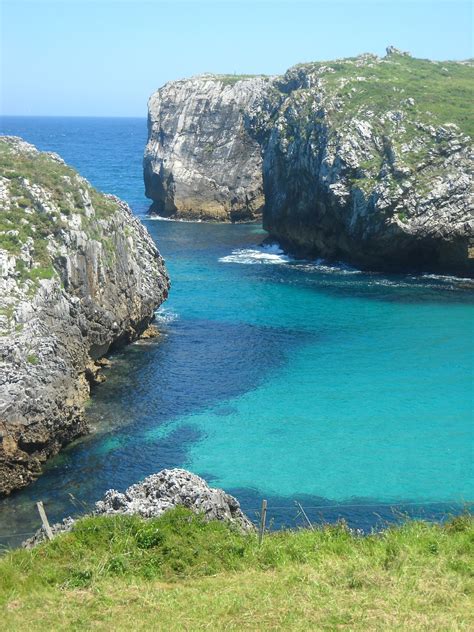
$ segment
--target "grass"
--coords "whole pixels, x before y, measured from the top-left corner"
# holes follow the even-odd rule
[[[303,70],[305,76],[311,79],[311,88],[301,88],[291,91],[282,123],[280,110],[273,116],[280,116],[281,134],[289,143],[304,143],[324,132],[336,144],[354,133],[354,120],[370,122],[372,137],[379,141],[367,143],[358,168],[347,172],[348,181],[367,195],[372,193],[376,184],[382,180],[391,187],[396,198],[400,181],[407,181],[412,178],[411,184],[421,193],[431,189],[434,176],[433,155],[441,165],[442,156],[449,151],[449,140],[432,132],[443,126],[454,123],[465,136],[457,139],[461,145],[466,146],[474,136],[474,118],[472,114],[472,103],[474,92],[474,72],[472,63],[436,62],[395,54],[382,59],[364,56],[333,61],[301,64],[290,70],[287,79],[294,83],[294,71]],[[403,172],[383,174],[380,167],[386,162],[388,144],[398,167],[403,166]],[[316,92],[323,96],[324,118],[319,116],[320,105],[315,100]],[[318,87],[315,93],[314,86],[317,81]]]
[[[443,62],[434,62],[409,56],[393,55],[375,63],[370,60],[358,66],[355,58],[300,65],[308,70],[317,72],[321,67],[331,68],[334,72],[324,73],[320,76],[324,86],[333,94],[343,100],[343,106],[336,109],[333,114],[341,119],[362,110],[371,110],[378,113],[399,109],[406,110],[413,117],[428,123],[440,124],[451,123],[457,124],[464,133],[474,138],[474,120],[472,116],[472,102],[474,91],[474,76],[473,65],[449,61]],[[406,102],[408,98],[414,99],[414,104],[409,106]],[[416,130],[411,130],[412,135],[416,135]]]
[[[180,507],[157,519],[148,520],[127,516],[85,518],[76,524],[75,530],[31,551],[15,550],[0,558],[0,607],[4,627],[9,630],[129,630],[365,630],[468,630],[474,627],[473,597],[474,593],[474,520],[466,514],[443,526],[414,521],[368,537],[355,536],[342,524],[313,531],[305,530],[268,534],[260,548],[255,535],[245,536],[223,523],[208,523]]]

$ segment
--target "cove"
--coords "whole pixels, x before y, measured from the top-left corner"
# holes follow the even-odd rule
[[[265,235],[258,225],[219,225],[151,220],[145,214],[147,203],[141,196],[140,163],[144,132],[142,120],[58,122],[14,120],[7,127],[44,149],[59,151],[98,186],[123,196],[145,223],[166,259],[172,282],[169,300],[156,316],[162,335],[154,341],[136,343],[113,357],[107,382],[97,387],[86,411],[95,432],[68,447],[48,464],[43,475],[30,487],[0,502],[0,542],[19,542],[39,525],[33,501],[43,499],[52,520],[86,509],[110,487],[121,489],[163,467],[185,467],[237,496],[252,518],[264,497],[269,500],[269,516],[276,526],[302,524],[293,501],[300,500],[312,520],[335,520],[342,516],[354,527],[367,529],[405,513],[439,519],[459,510],[474,499],[474,445],[472,379],[473,290],[452,277],[366,274],[342,265],[290,260],[275,248],[259,247]],[[80,140],[88,136],[100,141],[101,160]]]

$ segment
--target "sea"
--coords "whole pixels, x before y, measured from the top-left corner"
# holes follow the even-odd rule
[[[163,468],[184,467],[236,496],[250,518],[258,522],[262,499],[267,500],[269,528],[292,528],[344,520],[352,528],[368,533],[409,517],[443,521],[474,506],[473,332],[474,294],[472,283],[448,276],[366,273],[340,262],[336,264],[318,260],[294,260],[278,247],[261,245],[267,235],[259,224],[230,225],[164,220],[147,216],[150,201],[144,197],[142,159],[148,129],[145,118],[1,117],[0,133],[21,136],[41,149],[56,152],[101,190],[124,198],[151,233],[166,261],[173,285],[168,300],[155,314],[161,336],[151,341],[139,341],[112,355],[106,382],[96,387],[85,411],[93,432],[68,446],[45,465],[43,474],[32,485],[0,501],[0,547],[16,545],[41,526],[35,503],[42,500],[51,522],[88,511],[109,487],[120,490]]]

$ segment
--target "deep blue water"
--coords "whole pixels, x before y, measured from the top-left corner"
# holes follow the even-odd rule
[[[303,524],[294,502],[300,501],[312,521],[345,519],[354,527],[368,529],[407,514],[441,520],[474,500],[473,349],[473,291],[454,278],[366,274],[346,267],[291,260],[276,250],[259,247],[265,234],[259,225],[215,225],[151,220],[144,215],[149,204],[143,194],[141,163],[146,136],[145,119],[3,118],[0,133],[19,134],[42,149],[56,151],[100,189],[122,196],[144,221],[165,256],[172,279],[170,298],[157,316],[163,336],[152,342],[138,342],[115,356],[106,383],[97,387],[86,412],[96,431],[67,448],[46,466],[44,475],[26,489],[0,502],[0,539],[11,533],[29,533],[39,524],[33,501],[42,499],[52,520],[88,507],[110,487],[122,489],[146,475],[166,467],[184,466],[236,495],[252,518],[265,497],[274,526]]]

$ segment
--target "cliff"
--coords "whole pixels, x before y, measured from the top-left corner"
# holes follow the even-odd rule
[[[263,159],[260,164],[264,195],[263,224],[269,235],[287,250],[299,256],[341,260],[366,268],[396,270],[429,270],[472,275],[474,255],[472,187],[473,144],[472,143],[472,62],[434,62],[416,59],[389,46],[386,57],[367,55],[330,62],[303,64],[291,68],[284,76],[262,80],[253,101],[242,98],[236,112],[237,92],[253,89],[253,83],[235,81],[232,100],[223,112],[217,99],[212,109],[198,98],[209,80],[197,77],[191,80],[166,86],[150,100],[150,139],[145,160],[145,181],[153,164],[157,180],[173,182],[176,176],[172,149],[184,132],[189,142],[181,147],[184,162],[192,163],[205,181],[208,165],[201,158],[209,138],[201,132],[201,122],[220,115],[220,128],[230,109],[240,121],[238,133],[258,144]],[[160,160],[154,159],[151,149],[157,142],[163,119],[162,110],[182,112],[196,98],[192,118],[180,116],[177,136],[167,127],[160,145]],[[234,163],[231,154],[220,164],[220,183],[225,183]],[[256,161],[249,173],[246,162],[238,165],[241,178],[255,177]],[[235,126],[228,125],[226,137],[228,144],[236,133]],[[206,196],[213,196],[213,187],[207,187]],[[163,163],[169,165],[166,172],[159,172]],[[219,170],[217,155],[212,170]],[[182,89],[186,92],[186,104],[182,100]],[[148,184],[148,195],[153,198],[153,191]],[[200,115],[196,103],[203,103]]]
[[[97,373],[96,361],[114,346],[129,342],[141,335],[153,317],[155,310],[167,296],[169,283],[163,260],[146,230],[132,214],[127,205],[113,196],[102,195],[57,156],[38,152],[34,147],[17,138],[2,137],[0,142],[0,493],[4,494],[28,484],[40,471],[41,463],[64,445],[87,430],[83,414],[83,406]]]
[[[265,94],[270,79],[262,77],[244,77],[204,75],[190,79],[168,83],[149,98],[148,122],[149,138],[144,157],[144,177],[147,197],[154,201],[151,211],[164,216],[193,219],[235,221],[252,220],[260,217],[263,204],[262,167],[261,150],[258,142],[247,132],[243,114],[256,110]]]

